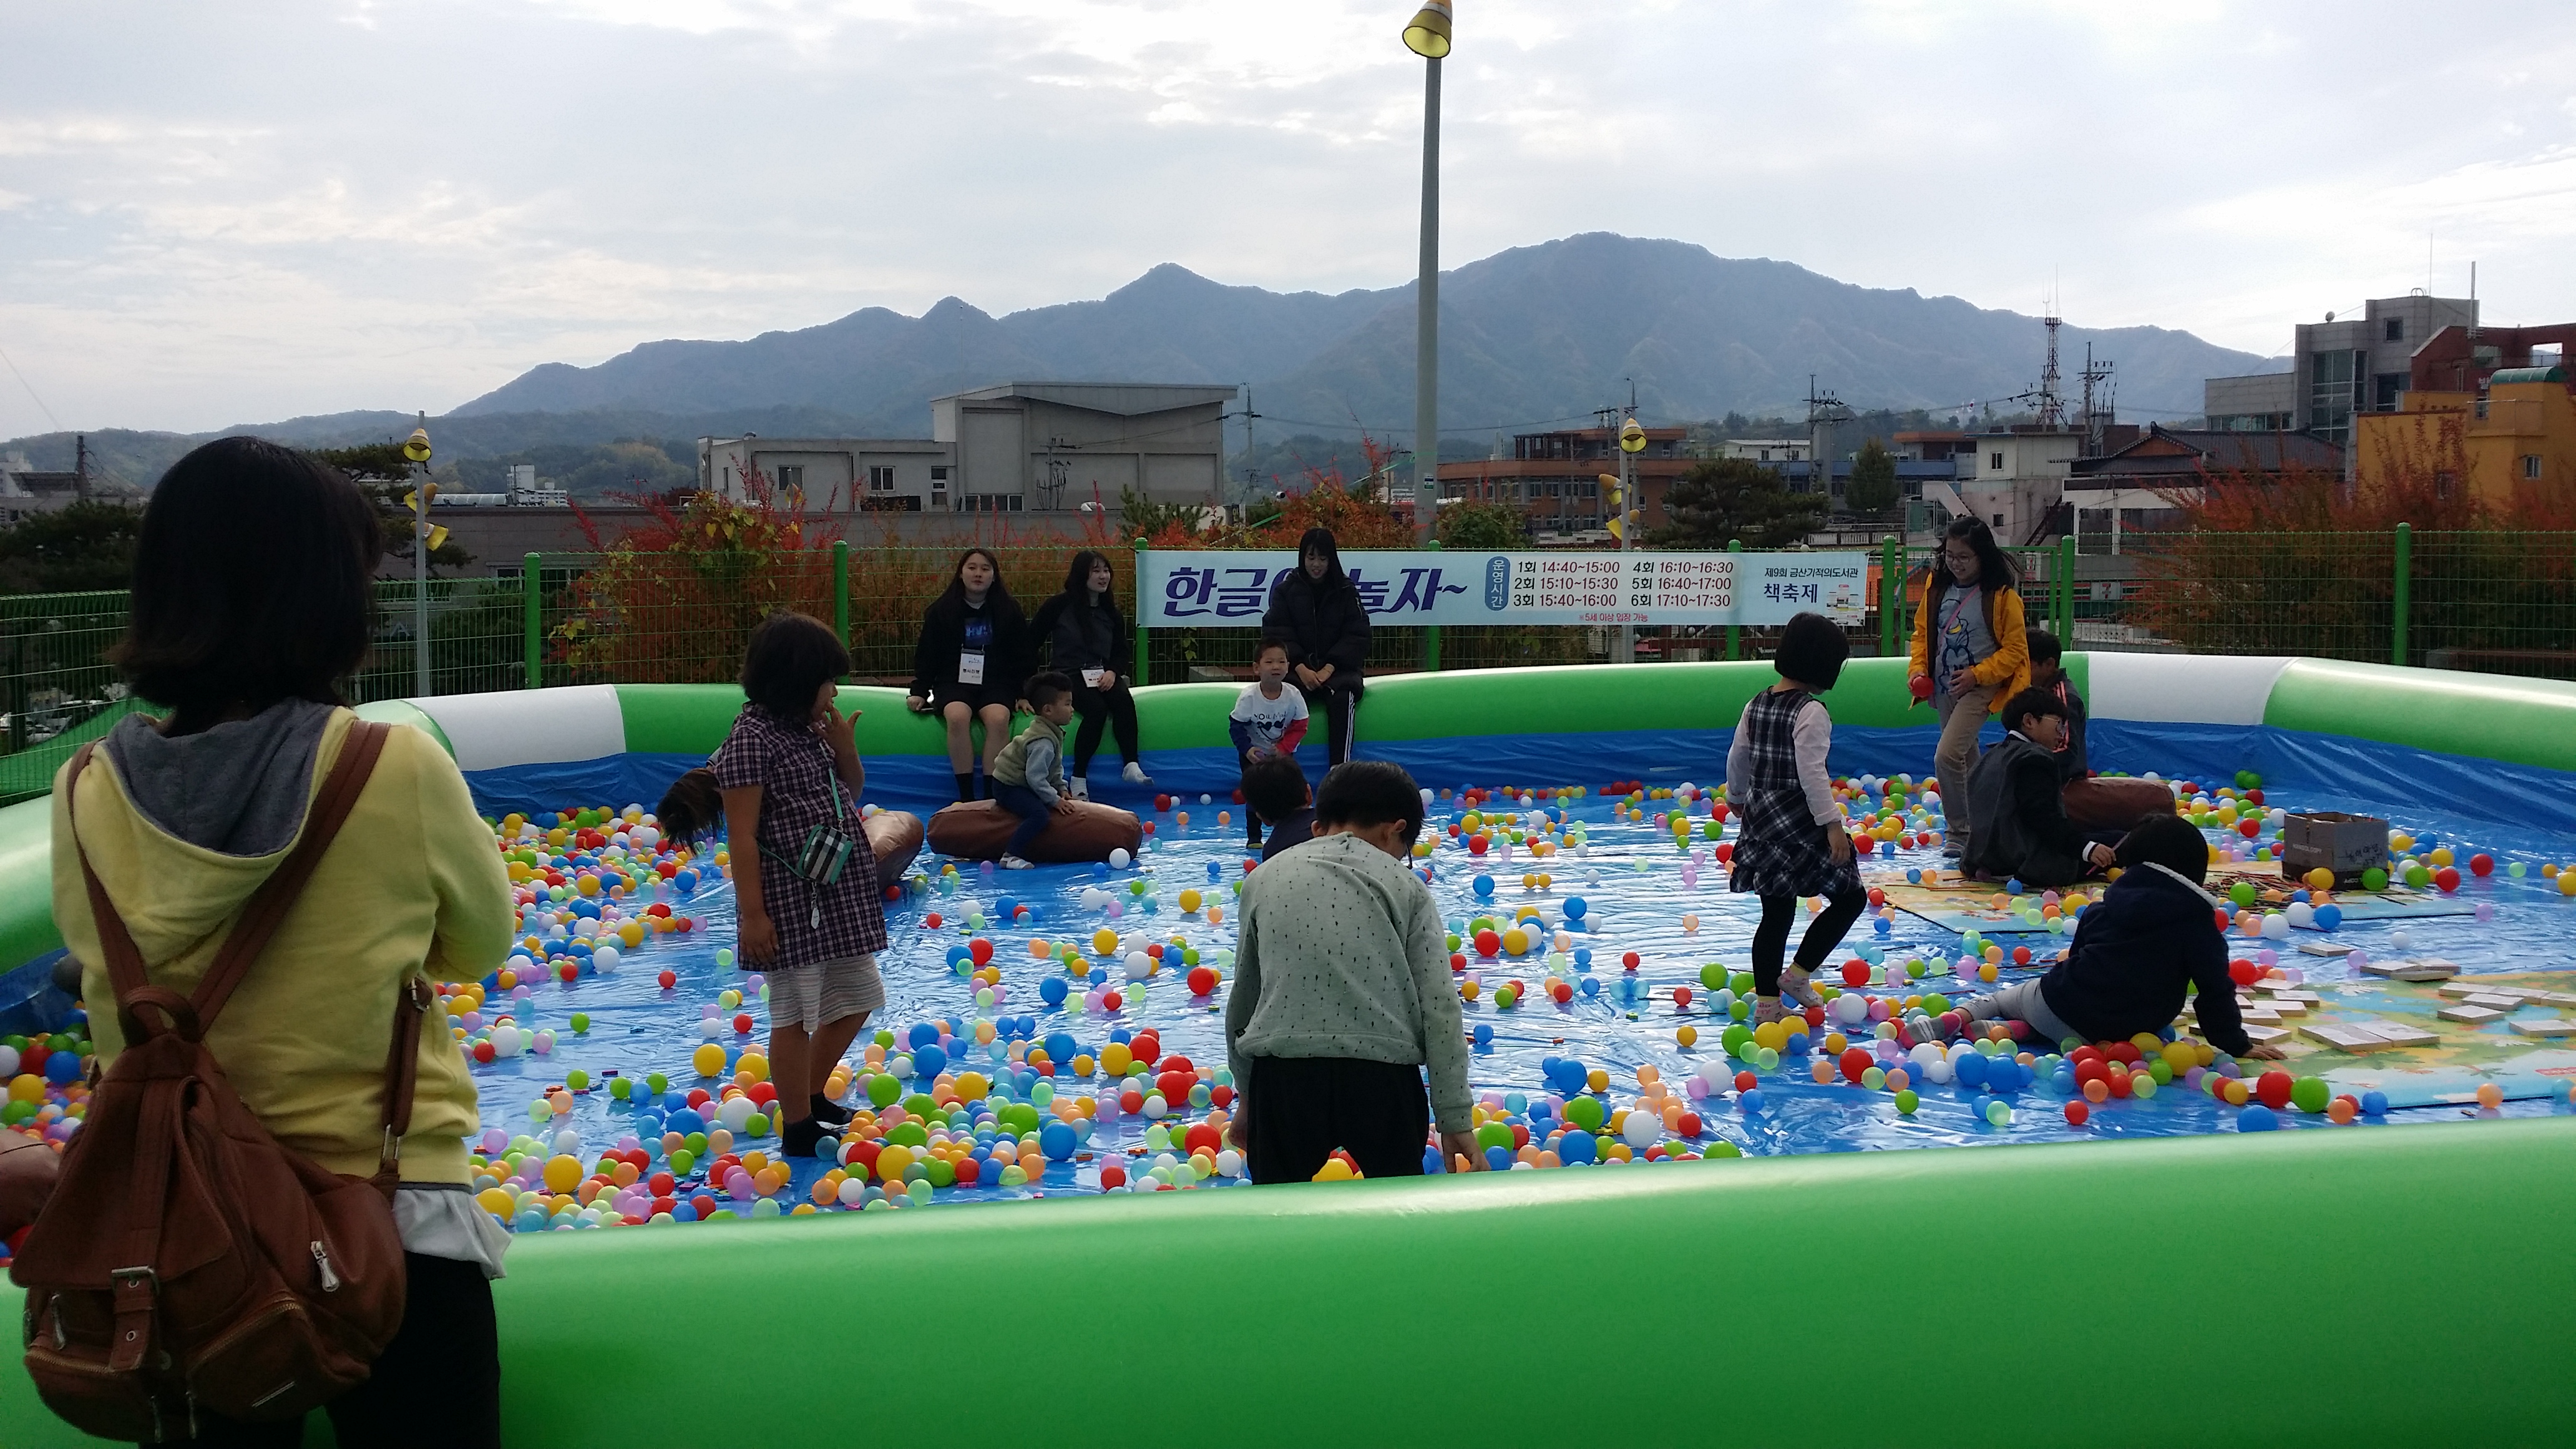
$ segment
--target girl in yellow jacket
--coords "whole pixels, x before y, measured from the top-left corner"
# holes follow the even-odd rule
[[[77,781],[55,780],[51,858],[54,914],[70,953],[84,963],[83,988],[103,1065],[125,1048],[79,861],[82,849],[133,937],[152,985],[193,992],[250,896],[290,852],[355,720],[335,690],[366,658],[380,524],[350,481],[306,454],[243,436],[206,444],[176,463],[155,490],[140,526],[128,632],[109,654],[141,698],[169,712],[118,719]],[[396,725],[338,836],[205,1038],[240,1101],[283,1145],[340,1174],[366,1177],[378,1170],[385,1070],[398,994],[416,980],[473,981],[498,967],[511,941],[515,914],[505,869],[453,760],[420,729]],[[498,1445],[499,1368],[492,1292],[508,1236],[471,1198],[465,1136],[479,1127],[478,1097],[455,1038],[436,1014],[420,1036],[418,1081],[393,1204],[407,1278],[403,1326],[367,1381],[326,1406],[341,1444]],[[243,1426],[207,1416],[206,1442],[298,1442],[292,1425]]]
[[[2017,569],[1998,547],[1987,524],[1973,516],[1953,520],[1933,561],[1913,632],[1911,655],[1914,695],[1934,702],[1941,728],[1935,763],[1947,825],[1943,854],[1953,860],[1964,855],[1969,833],[1966,804],[1967,777],[1977,758],[1979,730],[2001,702],[2029,685],[2031,676]]]

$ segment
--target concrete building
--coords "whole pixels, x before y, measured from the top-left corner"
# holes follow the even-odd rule
[[[1442,499],[1509,505],[1521,509],[1534,532],[1584,532],[1603,528],[1611,511],[1599,478],[1618,475],[1620,454],[1614,430],[1588,427],[1514,436],[1510,456],[1439,464],[1437,472]],[[1684,453],[1687,428],[1645,428],[1647,447],[1630,462],[1638,488],[1642,527],[1652,528],[1667,521],[1661,506],[1665,490],[1700,460]]]
[[[2328,315],[2324,321],[2295,327],[2290,371],[2205,380],[2204,407],[2207,425],[2213,430],[2307,432],[2338,445],[2350,443],[2357,414],[2398,412],[2401,398],[2411,388],[2414,353],[2447,327],[2476,328],[2479,310],[2476,300],[2440,298],[2421,293],[2366,301],[2360,317]]]
[[[1129,489],[1159,501],[1220,501],[1224,418],[1232,387],[1179,384],[1013,382],[933,399],[932,437],[926,439],[700,438],[700,487],[737,497],[750,470],[802,498],[808,509],[823,512],[1004,513],[1073,511],[1093,502],[1113,511]]]
[[[146,496],[135,486],[101,474],[92,467],[84,434],[75,438],[75,465],[72,471],[35,470],[23,453],[13,451],[0,458],[0,527],[9,526],[38,514],[58,511],[77,501],[94,500],[140,505]]]
[[[1972,435],[1973,451],[1963,457],[1955,487],[1965,512],[1986,520],[2000,543],[2009,547],[2033,543],[2052,529],[2071,466],[2084,450],[2085,434],[2070,429],[2042,430],[2033,428]]]
[[[2179,504],[2197,498],[2210,474],[2279,478],[2300,471],[2331,477],[2341,475],[2343,450],[2309,434],[2169,429],[2155,424],[2125,446],[2101,456],[2077,459],[2071,464],[2061,503],[2069,513],[2081,553],[2115,555],[2123,552],[2123,537],[2178,529],[2184,520]]]
[[[2562,367],[2525,367],[2490,370],[2478,391],[2410,389],[2397,413],[2367,415],[2359,419],[2354,464],[2356,480],[2365,488],[2429,481],[2438,497],[2464,487],[2492,506],[2505,506],[2522,494],[2561,504],[2576,494],[2576,396]]]
[[[1725,458],[1770,463],[1803,461],[1810,455],[1813,445],[1808,439],[1730,439],[1723,442],[1720,456]]]

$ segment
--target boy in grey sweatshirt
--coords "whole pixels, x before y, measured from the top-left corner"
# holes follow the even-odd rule
[[[1332,768],[1315,794],[1313,840],[1262,864],[1243,884],[1235,978],[1226,1010],[1227,1045],[1240,1103],[1231,1129],[1257,1183],[1309,1181],[1338,1147],[1369,1177],[1420,1175],[1432,1116],[1437,1118],[1443,1158],[1475,1171],[1484,1165],[1473,1141],[1466,1050],[1443,924],[1429,890],[1406,864],[1423,819],[1421,795],[1409,774],[1389,761],[1352,761]],[[1420,1070],[1427,1064],[1431,1083],[1428,1113]]]

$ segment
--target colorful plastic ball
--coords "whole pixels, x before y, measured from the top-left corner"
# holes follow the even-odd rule
[[[699,1045],[692,1057],[692,1065],[700,1077],[713,1078],[723,1075],[726,1063],[726,1055],[723,1047],[712,1042]]]
[[[2499,1085],[2493,1082],[2480,1084],[2476,1092],[2476,1100],[2481,1107],[2491,1110],[2500,1107],[2503,1101],[2503,1094]]]
[[[2484,878],[2490,876],[2495,868],[2495,862],[2491,855],[2481,852],[2472,855],[2468,863],[2473,877]]]
[[[2294,1080],[2290,1094],[2290,1102],[2301,1112],[2313,1114],[2323,1112],[2332,1097],[2331,1088],[2324,1079],[2315,1077],[2301,1077]]]
[[[2386,890],[2389,880],[2388,871],[2373,865],[2362,872],[2361,883],[2365,890],[2374,892]]]
[[[1576,1126],[1565,1131],[1559,1139],[1555,1150],[1560,1161],[1569,1165],[1588,1164],[1597,1160],[1598,1151],[1597,1140],[1592,1132]]]
[[[1909,1088],[1898,1090],[1893,1097],[1894,1105],[1900,1114],[1911,1115],[1919,1105],[1919,1095]]]
[[[1992,1125],[1999,1128],[2010,1125],[2013,1115],[2011,1106],[1999,1099],[1987,1102],[1984,1112],[1985,1119]]]
[[[2346,1125],[2353,1121],[2359,1113],[2353,1098],[2338,1096],[2329,1103],[2326,1114],[2330,1122],[2339,1125]]]
[[[2360,1100],[2360,1109],[2365,1115],[2376,1116],[2385,1115],[2389,1105],[2384,1092],[2374,1089],[2364,1093]]]
[[[1738,1097],[1738,1106],[1744,1114],[1756,1114],[1763,1110],[1764,1102],[1763,1093],[1758,1089],[1743,1091]]]
[[[2278,1130],[2280,1122],[2272,1109],[2259,1104],[2246,1106],[2238,1115],[2237,1126],[2239,1132],[2260,1132]]]
[[[2320,931],[2331,931],[2338,929],[2344,919],[2341,907],[2330,902],[2315,907],[2311,921]]]
[[[2065,1120],[2070,1127],[2084,1127],[2090,1117],[2090,1108],[2087,1102],[2079,1100],[2070,1100],[2065,1104],[2063,1110]]]

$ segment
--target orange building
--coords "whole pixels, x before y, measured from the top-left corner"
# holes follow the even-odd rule
[[[1611,511],[1598,478],[1619,473],[1621,455],[1613,429],[1590,428],[1517,435],[1509,458],[1441,463],[1437,471],[1442,497],[1513,506],[1523,511],[1534,528],[1550,531],[1602,529]],[[1642,527],[1653,528],[1667,521],[1661,505],[1666,488],[1699,462],[1684,451],[1688,430],[1675,427],[1644,427],[1647,447],[1631,460],[1632,475],[1638,487]]]
[[[2358,414],[2354,464],[2356,480],[2365,488],[2395,482],[2410,472],[2431,472],[2437,492],[2465,486],[2488,504],[2503,506],[2524,489],[2563,499],[2576,489],[2576,395],[2560,366],[2497,369],[2478,392],[2418,389],[2403,394],[2398,412]]]

